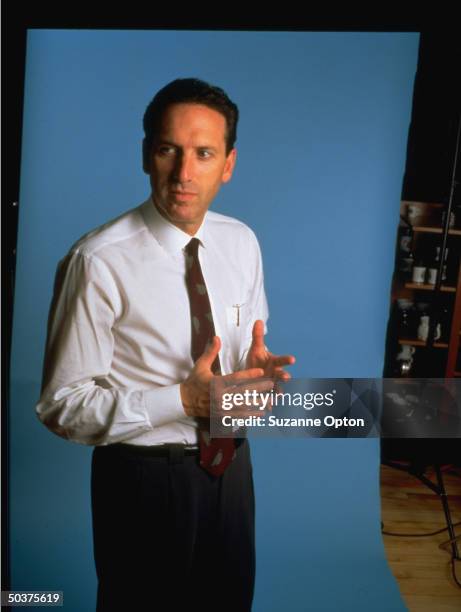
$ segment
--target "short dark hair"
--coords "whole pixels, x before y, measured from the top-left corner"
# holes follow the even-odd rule
[[[152,147],[154,138],[158,131],[165,110],[173,104],[186,103],[192,103],[205,105],[221,113],[226,118],[226,132],[225,136],[227,156],[235,145],[237,134],[237,125],[239,113],[237,106],[220,87],[214,86],[197,78],[181,78],[171,82],[158,91],[147,107],[143,119],[143,126],[145,134],[143,153],[145,165]]]

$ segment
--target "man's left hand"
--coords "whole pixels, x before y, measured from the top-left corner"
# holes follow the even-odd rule
[[[267,348],[264,343],[264,322],[261,320],[256,320],[253,327],[252,334],[252,343],[247,356],[246,365],[247,368],[263,368],[265,377],[276,378],[283,380],[289,380],[291,376],[284,368],[284,366],[295,364],[295,357],[291,355],[283,355],[281,356],[272,354]]]

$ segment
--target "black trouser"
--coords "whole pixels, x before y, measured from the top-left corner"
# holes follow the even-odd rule
[[[98,585],[97,612],[125,610],[132,612],[186,610],[247,612],[251,610],[255,570],[254,531],[254,493],[248,441],[244,441],[237,450],[237,456],[221,477],[213,477],[198,465],[198,455],[161,457],[138,454],[120,444],[94,448],[92,467],[92,501],[94,548]]]

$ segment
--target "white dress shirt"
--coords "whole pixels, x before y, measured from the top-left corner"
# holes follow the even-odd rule
[[[146,202],[82,237],[59,264],[50,314],[42,391],[36,410],[41,421],[56,434],[79,443],[101,445],[117,442],[145,445],[168,443],[197,444],[196,421],[185,414],[181,400],[179,383],[186,379],[192,368],[190,306],[185,280],[185,246],[192,238],[159,215],[150,197]],[[238,220],[209,211],[196,235],[200,240],[199,257],[211,304],[216,333],[221,339],[220,361],[223,375],[244,368],[254,320],[268,318],[260,250],[256,237],[250,228]]]

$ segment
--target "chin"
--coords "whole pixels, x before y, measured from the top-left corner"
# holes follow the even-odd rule
[[[187,232],[187,227],[190,225],[200,226],[204,216],[201,216],[195,212],[189,204],[185,203],[168,202],[167,205],[159,206],[154,202],[161,215],[180,229]]]
[[[168,216],[172,221],[188,223],[192,223],[196,222],[196,215],[193,214],[192,211],[187,210],[183,210],[183,206],[178,208],[176,206],[173,210],[169,209]]]
[[[168,219],[174,224],[178,226],[185,226],[180,228],[187,232],[187,226],[194,225],[200,226],[203,219],[196,216],[198,215],[191,214],[191,211],[169,210],[167,214]]]

